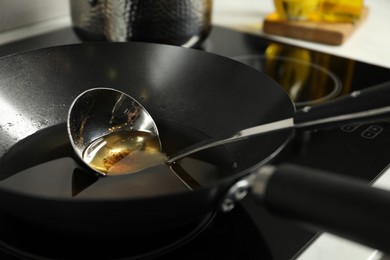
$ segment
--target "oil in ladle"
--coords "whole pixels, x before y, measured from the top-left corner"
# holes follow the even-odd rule
[[[82,154],[83,158],[88,165],[99,172],[103,173],[106,175],[118,175],[132,173],[139,171],[143,169],[164,163],[166,159],[166,155],[160,151],[160,143],[158,137],[152,133],[134,130],[132,131],[124,131],[114,132],[99,138],[89,144]]]

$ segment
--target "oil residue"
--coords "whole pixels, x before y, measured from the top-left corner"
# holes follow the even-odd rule
[[[0,162],[0,173],[1,186],[17,192],[48,197],[63,198],[81,197],[96,198],[123,198],[153,196],[157,196],[196,189],[196,188],[214,183],[234,174],[233,161],[230,153],[222,147],[215,148],[198,153],[191,158],[184,158],[174,165],[161,164],[143,169],[131,174],[121,174],[117,176],[106,178],[98,178],[89,170],[85,166],[75,154],[69,141],[66,129],[66,124],[59,124],[39,131],[14,145],[5,155]],[[158,162],[161,155],[172,154],[181,149],[206,138],[206,135],[191,128],[175,123],[160,121],[159,126],[160,137],[163,148],[162,153],[156,156]],[[153,136],[143,133],[132,133],[143,139],[138,148],[132,148],[139,152],[154,153],[157,146]],[[122,140],[124,136],[108,136],[104,139]],[[130,133],[119,133],[126,135]]]
[[[159,139],[157,136],[149,132],[132,130],[133,131],[123,131],[113,132],[97,139],[87,146],[87,147],[83,153],[83,158],[88,165],[95,170],[108,175],[116,175],[132,173],[160,164],[164,163],[166,159],[166,155],[161,152],[161,147]]]

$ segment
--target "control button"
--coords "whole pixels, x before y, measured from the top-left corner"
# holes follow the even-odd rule
[[[370,125],[366,130],[362,132],[361,136],[364,138],[369,139],[374,139],[377,135],[383,131],[383,128],[380,126],[374,125]]]
[[[376,137],[377,135],[376,133],[372,132],[365,130],[367,131],[365,131],[360,135],[363,137],[367,139],[372,139]]]
[[[360,127],[361,124],[356,124],[358,125],[345,125],[341,127],[341,130],[345,132],[353,132],[359,127]]]
[[[376,132],[374,133],[379,133],[383,131],[383,128],[380,126],[375,125],[371,125],[367,130],[367,131]]]

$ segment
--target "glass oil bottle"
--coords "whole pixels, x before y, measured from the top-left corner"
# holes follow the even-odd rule
[[[332,22],[351,22],[353,23],[359,20],[361,16],[363,10],[364,0],[322,0],[321,9],[320,19],[323,21]]]

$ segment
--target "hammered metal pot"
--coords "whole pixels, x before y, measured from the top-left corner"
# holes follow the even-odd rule
[[[202,42],[209,34],[211,27],[211,22],[212,0],[70,0],[71,17],[74,30],[80,38],[87,41],[96,40],[101,40],[121,42],[126,41],[136,41],[160,43],[188,47],[192,47]]]

